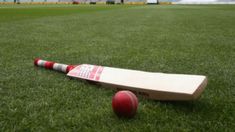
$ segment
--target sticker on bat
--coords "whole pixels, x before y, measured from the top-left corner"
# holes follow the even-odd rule
[[[73,76],[74,77],[86,79],[91,80],[98,81],[100,78],[100,76],[103,70],[103,68],[104,67],[100,66],[85,64],[81,64],[83,65],[79,65],[72,70],[66,75],[71,76]]]

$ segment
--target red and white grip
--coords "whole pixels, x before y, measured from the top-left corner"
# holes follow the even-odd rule
[[[34,60],[34,64],[35,66],[44,67],[44,68],[53,70],[62,72],[67,73],[75,67],[76,66],[70,65],[62,64],[49,61],[38,59],[40,58],[38,58]]]

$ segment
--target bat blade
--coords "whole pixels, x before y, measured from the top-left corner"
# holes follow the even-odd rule
[[[207,80],[206,76],[198,75],[174,74],[158,73],[141,71],[125,69],[99,66],[86,64],[83,64],[76,67],[67,74],[68,76],[73,77],[80,79],[84,79],[92,81],[99,82],[100,84],[109,88],[130,90],[137,94],[153,99],[158,100],[194,100],[198,98],[203,91],[207,84]]]

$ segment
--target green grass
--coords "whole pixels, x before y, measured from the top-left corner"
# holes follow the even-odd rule
[[[92,131],[208,131],[233,131],[235,127],[234,123],[235,113],[235,33],[235,5],[213,5],[195,6],[191,5],[153,6],[91,6],[53,5],[42,6],[30,5],[17,5],[11,6],[1,5],[0,12],[0,125],[0,131]],[[140,97],[137,115],[132,119],[120,119],[112,112],[111,101],[115,91],[105,89],[99,86],[91,85],[85,82],[69,79],[63,74],[39,68],[33,67],[33,59],[37,57],[69,64],[85,63],[157,72],[195,74],[200,74],[208,76],[209,82],[200,99],[192,102],[169,102],[148,100]]]

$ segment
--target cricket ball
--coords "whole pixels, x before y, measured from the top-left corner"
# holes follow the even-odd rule
[[[136,96],[136,95],[129,91],[125,91],[127,90],[123,91],[120,91],[116,93],[113,97],[112,102],[112,107],[115,114],[120,117],[125,117],[130,118],[134,116],[136,114],[138,106],[138,100]]]

